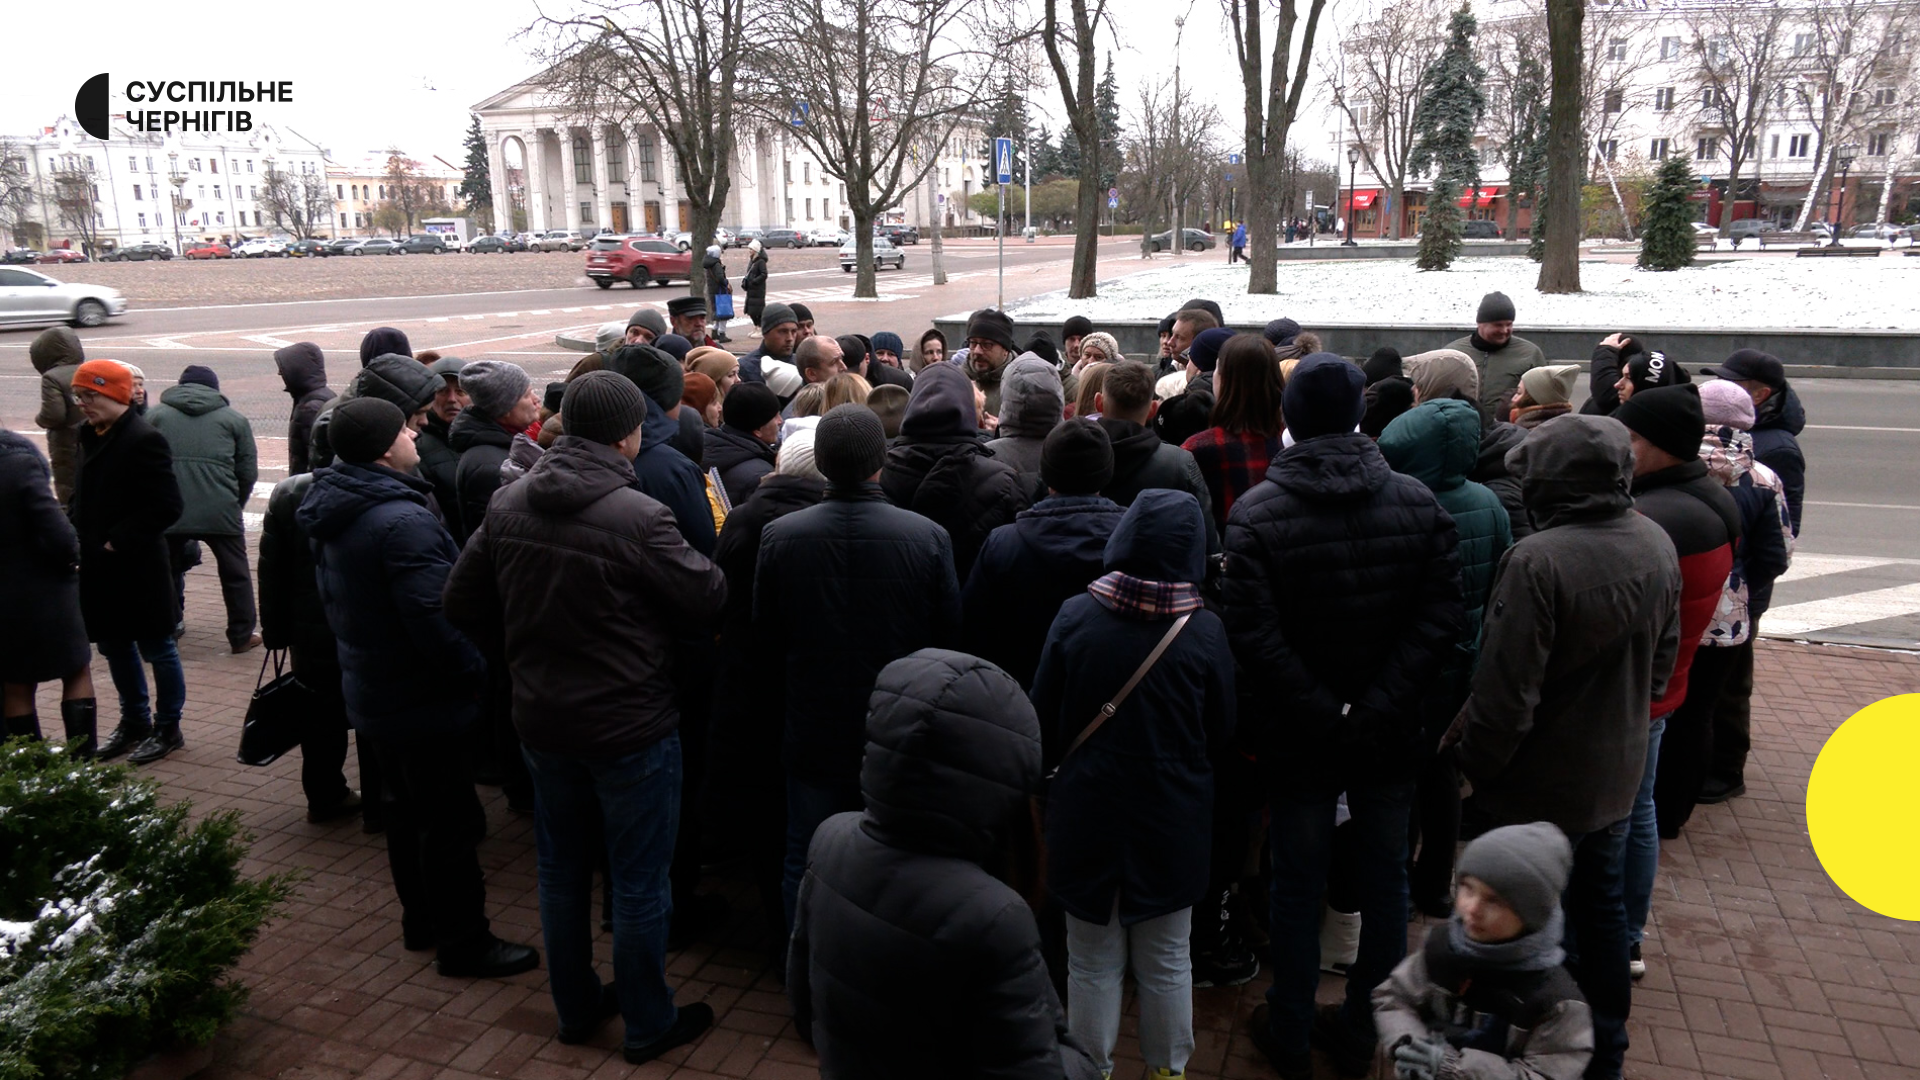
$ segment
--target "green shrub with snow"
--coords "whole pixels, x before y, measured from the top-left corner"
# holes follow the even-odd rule
[[[126,768],[72,760],[57,746],[16,740],[0,745],[0,953],[0,1080],[61,1076],[117,1077],[153,1050],[207,1042],[244,999],[245,989],[226,976],[290,892],[291,880],[282,874],[252,881],[239,873],[248,838],[231,810],[193,821],[185,804],[162,805],[155,785]]]

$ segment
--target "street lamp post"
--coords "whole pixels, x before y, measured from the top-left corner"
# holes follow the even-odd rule
[[[172,189],[170,207],[176,243],[176,254],[185,255],[181,240],[180,223],[181,214],[179,204],[184,185],[187,178],[178,168],[178,153],[171,151],[167,155],[169,163],[169,179]]]
[[[1182,109],[1180,52],[1185,20],[1185,14],[1175,18],[1176,32],[1173,113],[1173,138],[1172,142],[1173,156],[1177,159],[1180,154],[1180,122]],[[1183,204],[1176,170],[1172,185],[1174,208],[1170,244],[1176,256],[1184,253],[1185,249]]]
[[[1848,145],[1837,149],[1837,159],[1841,169],[1841,176],[1834,205],[1833,218],[1833,235],[1828,246],[1840,246],[1842,231],[1842,221],[1849,171],[1858,146]]]
[[[1349,147],[1347,155],[1350,167],[1349,186],[1349,205],[1346,217],[1346,235],[1342,246],[1358,246],[1353,237],[1356,217],[1355,210],[1355,181],[1359,152],[1357,147]]]

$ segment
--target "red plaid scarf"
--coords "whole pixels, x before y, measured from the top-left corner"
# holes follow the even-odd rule
[[[1090,585],[1087,590],[1099,603],[1117,614],[1141,618],[1156,618],[1176,616],[1200,609],[1203,605],[1197,587],[1191,583],[1151,581],[1116,571],[1105,574]]]

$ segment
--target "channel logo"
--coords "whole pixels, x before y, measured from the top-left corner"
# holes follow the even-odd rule
[[[88,79],[77,92],[74,103],[74,114],[81,127],[89,134],[98,139],[107,140],[110,134],[108,121],[109,113],[109,73],[103,72]]]

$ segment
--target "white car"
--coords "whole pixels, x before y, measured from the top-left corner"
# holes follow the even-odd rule
[[[721,227],[716,229],[712,243],[724,249],[734,246],[734,234],[729,230]],[[671,241],[682,251],[692,251],[693,236],[691,232],[683,230],[676,233],[671,237]]]
[[[0,266],[0,324],[48,324],[67,323],[77,327],[96,327],[105,323],[108,318],[125,314],[128,306],[123,294],[114,289],[90,285],[65,283],[35,270],[17,266]]]
[[[886,238],[877,236],[872,239],[872,253],[875,270],[884,269],[890,262],[896,270],[904,270],[904,251]],[[839,262],[844,272],[851,272],[856,268],[858,257],[858,249],[856,241],[849,240],[839,249]]]
[[[578,230],[555,229],[547,232],[530,242],[529,247],[544,252],[557,251],[578,251],[584,249],[590,241]]]
[[[831,246],[838,247],[846,243],[848,239],[848,235],[840,229],[828,227],[819,227],[807,231],[804,235],[809,246]]]
[[[285,241],[268,238],[256,238],[245,242],[232,250],[233,256],[241,258],[288,257],[288,246]]]

